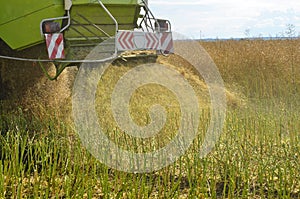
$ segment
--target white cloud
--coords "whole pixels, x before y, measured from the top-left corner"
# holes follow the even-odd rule
[[[171,6],[178,5],[206,5],[219,4],[223,2],[225,1],[217,0],[211,0],[207,1],[199,0],[185,0],[187,1],[181,0],[171,0],[167,1],[155,0],[148,0],[148,3],[151,5],[173,5]]]
[[[291,0],[284,2],[281,0],[213,0],[206,1],[200,0],[189,0],[185,1],[181,0],[163,1],[153,0],[149,0],[149,5],[157,16],[170,19],[173,25],[175,31],[181,32],[198,38],[201,32],[208,37],[241,37],[245,36],[245,29],[250,28],[253,33],[258,35],[261,32],[267,34],[269,33],[274,35],[282,30],[288,22],[294,24],[300,29],[300,0]]]
[[[297,8],[297,6],[300,11],[300,1],[298,0],[290,0],[286,1],[278,0],[204,0],[185,0],[187,1],[179,0],[171,0],[167,1],[155,0],[150,0],[148,1],[150,5],[162,5],[160,6],[167,5],[171,6],[182,5],[204,5],[221,6],[225,6],[239,8],[260,8],[264,9],[265,8],[275,10],[284,10],[288,8]]]

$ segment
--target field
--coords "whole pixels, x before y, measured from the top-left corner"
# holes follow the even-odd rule
[[[186,154],[167,167],[155,172],[140,174],[122,172],[110,168],[99,162],[83,147],[72,123],[70,89],[77,69],[70,69],[56,82],[49,82],[42,76],[38,76],[22,95],[22,100],[13,100],[14,96],[0,101],[0,198],[300,198],[300,40],[245,40],[237,41],[200,42],[212,58],[220,71],[226,88],[227,102],[227,112],[224,127],[220,138],[213,150],[205,157],[199,158],[199,147],[203,141],[203,136],[210,118],[209,95],[204,81],[195,72],[187,62],[175,56],[159,57],[157,61],[176,70],[185,77],[195,90],[201,107],[199,132],[197,138]],[[168,114],[166,124],[159,136],[147,141],[146,146],[162,147],[173,138],[177,130],[180,111],[175,95],[159,85],[150,85],[138,89],[133,95],[130,108],[134,120],[141,125],[149,124],[148,107],[157,102],[165,107]],[[133,139],[117,128],[109,108],[111,93],[117,80],[127,71],[146,60],[115,63],[103,76],[97,90],[96,108],[99,115],[99,122],[111,139],[134,151],[140,151],[139,147],[145,143],[141,140]],[[10,84],[17,90],[24,90],[17,80]],[[6,74],[17,73],[18,67],[7,69]],[[2,75],[6,64],[2,61]],[[22,75],[16,75],[17,79]]]

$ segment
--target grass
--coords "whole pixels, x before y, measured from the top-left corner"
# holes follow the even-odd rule
[[[68,105],[62,111],[48,108],[43,111],[32,113],[22,108],[7,108],[7,102],[1,101],[0,128],[0,197],[5,198],[300,198],[300,93],[300,70],[299,40],[269,41],[221,41],[201,43],[212,57],[219,69],[226,85],[229,104],[223,134],[212,152],[204,158],[199,158],[198,149],[202,142],[202,132],[206,131],[209,118],[209,110],[204,106],[210,101],[205,98],[207,92],[201,78],[196,77],[185,62],[173,56],[159,60],[174,66],[183,74],[194,87],[199,97],[199,103],[204,107],[200,119],[199,136],[187,153],[170,166],[156,172],[141,174],[134,174],[117,171],[104,166],[85,150],[75,132],[69,117]],[[162,88],[152,85],[141,88],[135,93],[132,100],[132,114],[139,124],[147,124],[147,108],[157,100],[168,107],[169,117],[164,130],[160,137],[174,133],[178,114],[177,103],[173,96]],[[97,98],[97,111],[107,117],[99,117],[99,121],[113,140],[126,140],[133,149],[141,141],[130,138],[116,128],[108,109],[110,98],[101,99]],[[117,78],[128,70],[128,66],[111,67],[101,81],[111,81],[110,86],[104,87],[99,85],[98,93],[109,92]],[[147,99],[147,93],[155,94]],[[143,102],[141,107],[138,102]]]

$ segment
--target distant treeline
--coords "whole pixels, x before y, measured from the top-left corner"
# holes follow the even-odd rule
[[[242,40],[295,40],[300,39],[300,37],[250,37],[248,38],[216,38],[212,39],[214,38],[197,39],[195,40],[200,41],[206,41],[206,42],[210,41],[214,42],[212,41],[228,41],[233,40],[237,41]]]

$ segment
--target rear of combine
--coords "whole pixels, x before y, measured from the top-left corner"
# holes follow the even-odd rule
[[[169,21],[155,18],[148,6],[148,1],[144,0],[39,0],[23,1],[15,0],[5,1],[0,2],[0,98],[4,98],[9,93],[15,93],[19,96],[27,89],[28,85],[34,85],[40,75],[40,70],[36,70],[36,66],[41,66],[42,70],[50,80],[55,80],[67,66],[79,65],[84,62],[104,62],[128,55],[132,51],[147,51],[147,53],[139,53],[145,55],[149,55],[148,52],[164,54],[168,54],[173,52],[171,25]],[[87,60],[86,57],[92,49],[105,41],[109,46],[92,59]],[[56,72],[50,76],[47,71],[50,63],[54,63]]]
[[[59,59],[70,59],[62,62],[70,62],[82,61],[82,58],[66,55],[69,49],[87,48],[98,44],[109,38],[115,38],[114,48],[115,54],[123,51],[134,50],[157,50],[166,53],[172,52],[172,45],[170,41],[170,23],[166,20],[162,20],[156,19],[148,8],[147,1],[143,0],[50,0],[40,0],[26,1],[12,0],[1,5],[0,26],[0,37],[12,50],[21,50],[45,42],[47,46],[50,60]],[[169,38],[168,43],[165,43],[168,36]]]

